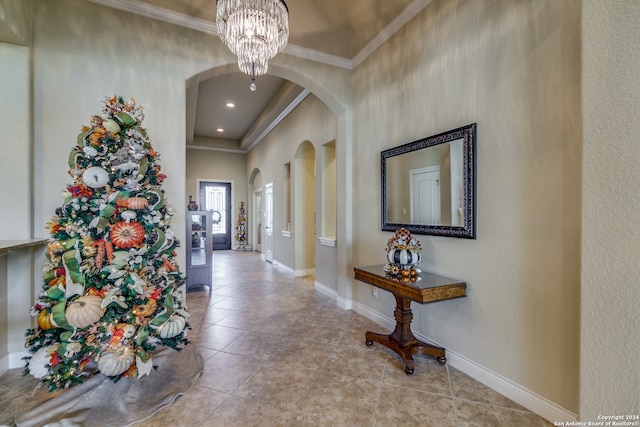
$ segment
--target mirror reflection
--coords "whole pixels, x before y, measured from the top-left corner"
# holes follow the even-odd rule
[[[455,237],[475,238],[475,123],[461,128],[390,149],[382,152],[382,231],[393,231],[403,226],[413,233],[439,235]]]

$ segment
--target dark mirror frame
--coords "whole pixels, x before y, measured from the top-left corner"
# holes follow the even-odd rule
[[[381,152],[381,171],[382,201],[381,205],[382,211],[382,231],[394,231],[400,228],[404,228],[415,234],[443,236],[472,239],[476,239],[476,124],[474,123],[451,131],[445,132],[386,150]],[[463,138],[463,207],[464,215],[463,226],[428,225],[424,224],[412,224],[390,223],[387,217],[387,192],[386,183],[387,159],[393,157],[457,140]]]

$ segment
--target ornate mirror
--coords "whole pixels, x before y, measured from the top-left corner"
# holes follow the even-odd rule
[[[476,219],[476,123],[386,150],[381,152],[382,218],[382,231],[393,231],[404,226],[411,233],[475,239],[476,235],[475,223]]]

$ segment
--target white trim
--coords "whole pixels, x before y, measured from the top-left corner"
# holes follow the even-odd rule
[[[449,364],[459,370],[531,411],[552,422],[560,421],[562,422],[577,421],[577,416],[576,414],[500,375],[487,369],[482,366],[455,352],[447,350],[447,359]],[[417,338],[429,342],[421,335],[414,333]]]
[[[288,44],[282,52],[296,57],[310,60],[321,63],[351,70],[353,69],[353,62],[351,59],[318,51],[297,45]]]
[[[350,310],[353,309],[353,300],[350,299],[348,300],[338,295],[337,300],[336,302],[338,307],[346,310]]]
[[[406,8],[388,25],[379,33],[359,52],[352,58],[353,68],[362,62],[393,35],[430,3],[433,0],[415,0]]]
[[[210,21],[194,17],[143,2],[139,0],[85,0],[90,2],[117,9],[122,10],[187,28],[215,35],[219,34],[215,23]]]
[[[324,64],[351,70],[365,59],[429,4],[433,0],[415,0],[400,13],[400,14],[351,59],[318,51],[301,46],[289,44],[284,48],[283,53]],[[137,14],[194,30],[216,35],[218,34],[216,23],[159,7],[139,0],[85,0],[89,2]]]
[[[337,291],[317,281],[315,281],[314,285],[314,289],[320,293],[336,300],[337,301],[338,296]]]
[[[19,368],[24,368],[24,363],[23,358],[30,355],[29,351],[26,350],[24,351],[9,353],[4,356],[0,359],[0,375],[4,374],[7,370]]]
[[[247,153],[265,138],[268,133],[269,133],[285,118],[310,94],[310,90],[304,89],[291,103],[287,105],[273,121],[253,140],[251,144],[244,148],[245,152]]]
[[[272,265],[280,269],[282,269],[286,271],[292,275],[294,275],[294,270],[290,267],[280,262],[275,259],[272,260]]]
[[[353,306],[353,300],[347,300],[339,296],[337,291],[321,283],[316,281],[314,285],[314,289],[320,293],[335,299],[337,306],[345,310],[351,310]]]
[[[446,349],[447,363],[485,385],[549,421],[560,421],[564,422],[577,420],[576,414],[492,371],[453,351]],[[393,330],[396,322],[391,318],[381,314],[360,303],[354,302],[354,310],[358,313],[389,330]],[[420,340],[439,346],[441,345],[421,334],[413,332],[414,336]]]
[[[312,268],[308,269],[296,269],[294,273],[294,277],[300,277],[312,275],[315,275],[315,268]]]
[[[186,148],[188,149],[199,150],[212,151],[227,152],[239,154],[246,154],[246,151],[241,149],[234,149],[217,147],[209,146],[205,146],[194,144],[186,144]]]
[[[336,245],[336,238],[334,237],[319,237],[320,244],[323,246],[331,247],[335,247]]]
[[[25,350],[25,351],[16,352],[8,354],[9,358],[9,369],[21,368],[24,367],[24,361],[21,359],[23,358],[30,355],[29,351]]]

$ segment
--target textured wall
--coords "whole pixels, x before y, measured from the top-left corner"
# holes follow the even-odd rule
[[[0,158],[0,168],[3,172],[0,184],[0,219],[2,223],[0,230],[0,239],[26,239],[31,237],[31,225],[30,220],[31,204],[32,162],[31,116],[30,87],[29,48],[15,45],[0,43],[0,100],[0,127],[2,131],[0,138],[0,144],[3,154]]]
[[[640,169],[637,164],[640,157],[640,119],[640,80],[637,75],[640,64],[640,29],[640,1],[634,0],[607,2],[588,0],[583,5],[583,94],[584,116],[583,211],[582,283],[581,384],[580,419],[596,420],[599,415],[640,414],[640,261],[640,229],[637,218],[640,211]]]
[[[335,139],[337,132],[337,121],[334,113],[321,101],[315,95],[310,95],[299,105],[247,155],[247,172],[257,169],[261,171],[262,186],[273,181],[274,187],[274,259],[293,269],[298,268],[307,268],[303,263],[301,267],[297,266],[294,242],[295,236],[288,238],[281,235],[280,230],[286,230],[283,211],[285,205],[284,194],[284,164],[290,162],[292,166],[291,170],[292,174],[291,178],[294,188],[297,178],[295,174],[296,154],[300,146],[307,141],[313,145],[316,168],[315,187],[317,213],[321,216],[319,187],[322,181],[321,155],[322,145]],[[335,258],[331,259],[330,255],[316,258],[316,269],[335,271]],[[292,191],[292,205],[296,205],[295,195]],[[317,218],[315,223],[321,222],[321,218]],[[326,255],[327,250],[320,253]]]
[[[32,37],[31,26],[32,9],[33,7],[32,0],[2,0],[0,3],[0,41],[3,42],[27,46],[31,44]]]
[[[523,1],[505,0],[485,2],[435,0],[355,70],[353,80],[354,120],[354,265],[384,263],[384,246],[389,234],[380,232],[379,151],[475,122],[478,126],[477,240],[419,236],[424,248],[424,269],[468,282],[468,298],[424,306],[414,306],[414,328],[447,348],[504,377],[576,413],[578,408],[580,261],[580,41],[579,2],[547,0]],[[393,299],[384,294],[374,300],[368,286],[354,283],[354,299],[389,317]]]

